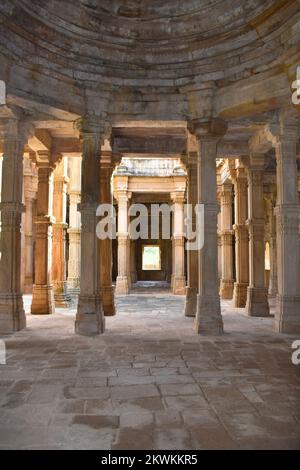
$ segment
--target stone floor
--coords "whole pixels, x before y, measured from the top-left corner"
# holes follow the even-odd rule
[[[156,292],[147,295],[138,293],[117,299],[118,316],[107,319],[106,334],[92,338],[74,336],[73,329],[75,310],[59,310],[51,317],[28,317],[28,329],[5,338],[7,350],[7,365],[0,365],[0,449],[240,449],[300,449],[300,367],[291,364],[291,343],[295,337],[273,334],[272,319],[247,318],[243,310],[232,310],[229,303],[222,304],[226,333],[221,337],[198,336],[193,332],[193,319],[182,317],[184,298]],[[24,302],[28,308],[31,298],[27,296]]]

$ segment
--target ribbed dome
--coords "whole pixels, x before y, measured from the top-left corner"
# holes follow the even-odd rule
[[[239,67],[239,73],[245,69],[249,70],[249,60],[269,62],[276,59],[282,50],[282,45],[271,32],[279,20],[284,24],[299,8],[298,2],[279,2],[275,0],[253,0],[247,1],[231,0],[80,0],[76,2],[69,0],[2,0],[0,7],[2,14],[2,40],[11,54],[34,64],[38,67],[46,66],[60,73],[84,80],[95,80],[100,76],[118,84],[120,79],[149,79],[155,83],[157,78],[187,82],[197,75],[207,79],[223,79],[236,73],[235,67]],[[280,18],[276,16],[278,8],[285,4],[286,8],[281,8]]]

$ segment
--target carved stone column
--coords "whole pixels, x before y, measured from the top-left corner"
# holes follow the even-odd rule
[[[184,192],[175,192],[171,194],[171,198],[173,203],[174,210],[173,227],[173,235],[172,239],[173,247],[173,265],[172,284],[173,294],[178,295],[184,295],[186,292],[186,281],[184,273],[184,206],[185,196]]]
[[[56,222],[53,225],[53,259],[52,270],[54,293],[55,305],[58,307],[69,307],[71,298],[67,293],[66,268],[66,235],[67,225],[66,221],[67,199],[67,186],[69,179],[67,175],[68,161],[67,157],[62,157],[61,161],[57,165],[54,172],[53,214]]]
[[[1,202],[0,206],[1,216],[1,242],[0,249],[1,253],[0,266],[0,334],[11,333],[25,328],[26,322],[23,304],[21,288],[21,275],[20,271],[21,261],[21,218],[24,207],[22,203],[23,169],[23,152],[27,137],[27,133],[18,119],[0,119],[0,137],[2,141],[3,150],[2,173]]]
[[[129,245],[130,241],[129,237],[128,214],[128,203],[131,196],[127,189],[128,183],[128,176],[118,176],[118,186],[115,192],[115,196],[118,202],[118,231],[117,235],[118,239],[118,275],[116,281],[116,294],[126,295],[129,293],[130,285],[129,272],[130,274],[130,252]]]
[[[232,215],[232,203],[233,199],[232,184],[228,183],[221,185],[221,215],[220,219],[221,225],[220,229],[221,243],[221,261],[222,273],[220,291],[221,298],[226,299],[232,299],[233,295],[233,287],[234,283],[233,276],[233,242]]]
[[[267,196],[267,205],[269,213],[269,236],[270,258],[270,267],[269,286],[268,293],[270,297],[275,297],[278,292],[277,265],[277,255],[276,232],[276,218],[274,210],[276,202],[276,191],[272,187]]]
[[[36,200],[37,192],[37,185],[38,181],[37,170],[28,153],[24,159],[24,192],[26,212],[25,213],[25,270],[24,289],[24,293],[32,293],[33,282],[34,264],[34,214],[33,216],[34,208],[34,204]]]
[[[203,248],[199,250],[199,275],[198,296],[196,320],[196,331],[199,333],[210,334],[221,334],[223,331],[223,323],[221,314],[218,275],[218,253],[217,230],[217,215],[218,211],[217,200],[217,187],[216,168],[217,146],[219,140],[226,130],[224,124],[218,121],[212,121],[208,123],[194,123],[194,131],[197,136],[199,146],[198,167],[198,203],[203,205],[204,215],[204,227],[199,227],[199,230],[204,230],[204,244]]]
[[[100,267],[101,273],[101,289],[103,308],[105,316],[112,316],[116,314],[114,298],[114,289],[112,283],[112,238],[107,238],[100,241],[101,247],[101,263]],[[111,151],[101,151],[101,171],[100,182],[101,204],[112,204],[112,199],[111,180],[113,169],[111,158]]]
[[[35,231],[36,235],[35,244],[35,278],[33,288],[33,292],[31,310],[31,314],[50,314],[54,313],[54,297],[52,279],[52,248],[53,224],[54,220],[53,215],[53,172],[54,166],[52,162],[50,152],[48,151],[38,151],[36,155],[37,160],[38,176],[37,205],[37,214],[35,220]]]
[[[130,273],[131,283],[133,284],[137,282],[136,260],[135,245],[135,240],[131,240],[130,245],[130,264],[131,268],[130,269]]]
[[[233,228],[235,235],[235,246],[236,268],[236,282],[234,283],[233,302],[234,307],[239,308],[244,308],[246,304],[247,294],[247,290],[249,282],[249,237],[246,222],[248,215],[247,182],[247,176],[244,168],[239,162],[236,169],[233,174],[235,205],[235,223]]]
[[[249,231],[249,286],[247,290],[247,298],[246,309],[249,316],[256,316],[265,317],[269,316],[269,308],[267,290],[265,286],[265,240],[264,199],[263,179],[264,167],[264,156],[252,154],[250,159],[251,163],[248,169],[249,213],[247,223]]]
[[[296,145],[299,138],[299,126],[298,122],[288,120],[281,116],[279,125],[269,127],[268,134],[275,148],[277,164],[277,204],[275,208],[277,224],[277,249],[278,271],[278,291],[275,318],[275,327],[277,331],[284,333],[300,334],[300,279],[299,234],[299,209],[297,168],[296,159]]]
[[[217,224],[218,230],[217,234],[218,250],[218,274],[219,284],[221,284],[222,272],[222,243],[220,230],[221,224],[221,213],[219,210],[217,217]],[[219,189],[217,192],[218,207],[220,207],[219,198]]]
[[[81,201],[81,165],[82,161],[81,157],[71,157],[68,159],[69,165],[69,170],[70,176],[68,192],[69,194],[69,226],[68,230],[69,242],[68,276],[67,281],[67,288],[68,294],[72,297],[78,296],[80,291],[80,258],[81,252],[80,248],[81,234],[81,215],[78,209],[78,207]]]
[[[75,326],[76,333],[84,335],[91,335],[103,333],[105,328],[105,321],[101,299],[100,268],[101,259],[100,244],[96,231],[97,223],[96,211],[100,201],[100,160],[101,146],[105,137],[106,129],[105,123],[93,116],[77,120],[76,124],[79,131],[82,144],[82,184],[81,203],[79,207],[81,214],[81,222],[82,226],[81,235],[81,264],[80,289]]]
[[[184,313],[185,311],[185,316],[192,317],[196,317],[197,305],[198,283],[198,259],[197,252],[193,250],[187,250],[187,275],[188,277],[187,282],[185,306]],[[196,215],[194,209],[197,202],[198,193],[197,180],[197,161],[198,157],[197,152],[190,152],[188,159],[188,175],[187,198],[187,202],[192,205],[192,230],[196,231]]]

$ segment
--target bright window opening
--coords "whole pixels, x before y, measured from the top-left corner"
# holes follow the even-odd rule
[[[142,267],[143,271],[150,270],[161,270],[161,257],[160,248],[159,246],[151,245],[146,245],[148,246],[143,246]]]

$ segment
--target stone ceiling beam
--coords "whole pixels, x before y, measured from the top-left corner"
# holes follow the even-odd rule
[[[52,139],[50,133],[45,129],[36,129],[35,134],[35,135],[29,138],[28,143],[29,147],[35,152],[44,151],[49,151],[52,147]]]

